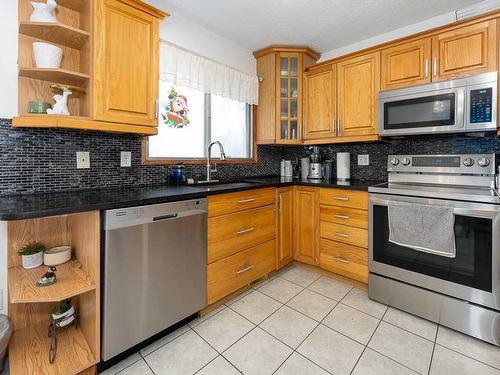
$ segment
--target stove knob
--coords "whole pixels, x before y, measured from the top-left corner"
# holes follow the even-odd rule
[[[390,162],[393,166],[397,166],[399,163],[399,159],[395,158],[392,158],[390,161]]]
[[[482,167],[486,167],[490,165],[490,160],[487,158],[483,158],[485,157],[478,159],[478,165]]]
[[[410,165],[411,161],[409,158],[403,158],[402,163],[405,167],[406,166]]]
[[[473,166],[475,162],[474,159],[468,157],[463,159],[463,165],[467,167],[471,167]]]

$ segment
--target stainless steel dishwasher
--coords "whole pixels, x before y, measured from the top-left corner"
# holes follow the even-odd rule
[[[102,344],[102,359],[106,361],[113,357],[197,312],[206,306],[207,220],[207,199],[199,199],[186,201],[105,211],[104,226],[105,235],[104,258]]]

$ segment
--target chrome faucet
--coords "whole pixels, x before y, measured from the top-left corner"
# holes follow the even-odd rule
[[[211,149],[214,144],[217,144],[220,150],[220,160],[222,161],[226,160],[226,158],[223,146],[219,141],[212,141],[207,147],[207,151],[206,180],[202,182],[205,182],[218,181],[216,180],[211,180],[211,173],[213,172],[217,172],[217,168],[215,163],[213,168],[212,170],[211,161]]]

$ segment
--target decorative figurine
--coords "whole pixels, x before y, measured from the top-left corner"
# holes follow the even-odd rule
[[[52,285],[56,283],[57,281],[57,277],[55,273],[57,270],[55,266],[51,266],[48,270],[37,283],[36,285],[40,287],[43,287]]]
[[[49,22],[54,23],[58,22],[57,18],[55,15],[55,11],[57,4],[55,0],[47,0],[47,4],[43,3],[31,2],[32,6],[33,6],[34,10],[30,17],[30,22]]]
[[[68,115],[70,115],[67,104],[68,104],[68,98],[72,93],[73,92],[68,89],[64,89],[62,95],[54,95],[53,97],[56,102],[53,107],[52,109],[47,109],[47,114]]]

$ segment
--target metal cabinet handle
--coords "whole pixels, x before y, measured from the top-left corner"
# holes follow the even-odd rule
[[[254,265],[249,265],[249,266],[244,268],[240,270],[238,270],[236,271],[236,275],[238,275],[246,272],[254,268],[256,266]]]
[[[438,74],[437,70],[438,66],[437,68],[437,58],[434,58],[433,61],[433,75],[436,76],[437,76],[437,72]]]
[[[243,229],[237,232],[235,233],[239,235],[248,233],[256,229],[253,227],[248,227],[250,228]]]
[[[337,134],[340,135],[341,135],[342,131],[341,126],[341,119],[339,116],[338,121],[338,130]]]
[[[344,259],[337,257],[332,256],[332,259],[338,262],[340,262],[346,264],[350,263],[350,262]]]
[[[334,217],[337,218],[342,219],[346,219],[344,220],[350,219],[350,216],[344,215],[335,214]]]
[[[427,59],[425,59],[425,77],[427,78],[429,75],[429,60]]]
[[[349,235],[345,233],[335,232],[334,231],[334,235],[341,237],[348,238],[349,236]]]
[[[241,204],[243,203],[246,203],[253,202],[257,199],[255,198],[250,198],[246,199],[242,199],[237,202]]]
[[[333,199],[343,201],[348,201],[349,199],[348,197],[344,197],[334,196]]]
[[[156,99],[155,104],[155,119],[158,119],[159,117],[159,99]]]

